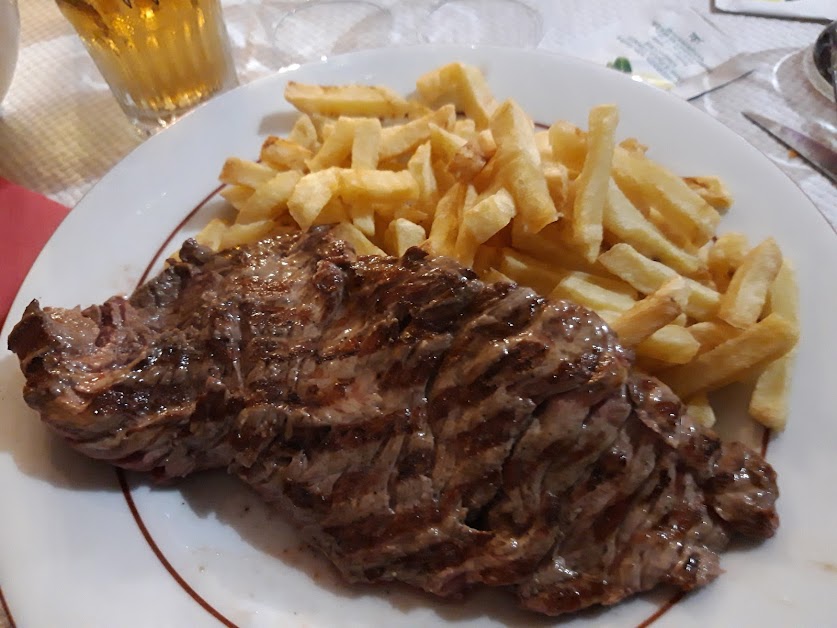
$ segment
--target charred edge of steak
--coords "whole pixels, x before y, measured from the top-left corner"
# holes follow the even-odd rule
[[[706,584],[720,573],[719,556],[733,533],[765,539],[777,526],[775,472],[759,455],[738,444],[726,444],[684,415],[684,406],[660,381],[630,371],[632,358],[597,315],[572,303],[547,300],[513,284],[486,285],[454,261],[411,249],[401,258],[359,257],[324,226],[305,233],[281,236],[216,254],[187,240],[177,260],[127,299],[116,297],[85,310],[42,309],[33,301],[8,339],[26,378],[25,399],[50,425],[86,455],[172,479],[201,469],[225,467],[283,510],[350,581],[399,580],[446,597],[480,584],[511,587],[525,608],[552,615],[615,602],[664,583],[686,590]]]

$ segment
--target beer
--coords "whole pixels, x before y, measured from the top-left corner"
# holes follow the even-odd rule
[[[181,114],[213,95],[237,84],[219,0],[56,0],[64,15],[73,25],[124,111],[141,128],[164,126]]]

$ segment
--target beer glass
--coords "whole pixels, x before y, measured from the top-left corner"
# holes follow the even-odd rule
[[[237,84],[236,76],[219,0],[56,0],[61,11],[74,27],[123,110],[137,128],[148,134],[168,125],[196,105]]]

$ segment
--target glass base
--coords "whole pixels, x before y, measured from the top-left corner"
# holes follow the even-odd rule
[[[199,106],[209,101],[213,98],[239,85],[238,80],[228,80],[221,88],[188,106],[166,111],[152,111],[136,107],[129,103],[119,102],[119,98],[114,94],[126,116],[141,137],[147,138],[170,126]]]

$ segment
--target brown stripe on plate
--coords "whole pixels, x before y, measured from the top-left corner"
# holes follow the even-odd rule
[[[146,280],[152,268],[157,262],[165,249],[167,249],[175,236],[195,214],[199,211],[225,186],[221,184],[212,191],[193,208],[174,229],[160,246],[145,269],[138,283],[137,287],[143,284]]]
[[[637,628],[646,628],[651,625],[663,616],[685,597],[686,592],[681,590],[674,595],[666,602],[654,613],[637,626]]]
[[[158,546],[145,525],[133,499],[124,470],[116,468],[116,474],[124,497],[133,517],[143,536],[159,561],[181,588],[211,615],[228,628],[238,628],[238,626],[228,619],[210,604],[188,584],[167,559]]]
[[[768,428],[763,428],[763,431],[761,447],[761,453],[762,457],[766,458],[767,452],[769,447],[770,441],[772,434],[772,430]]]
[[[15,622],[9,607],[6,601],[2,591],[2,587],[0,587],[0,608],[5,615],[9,628],[16,628]],[[0,617],[0,621],[4,618]]]

